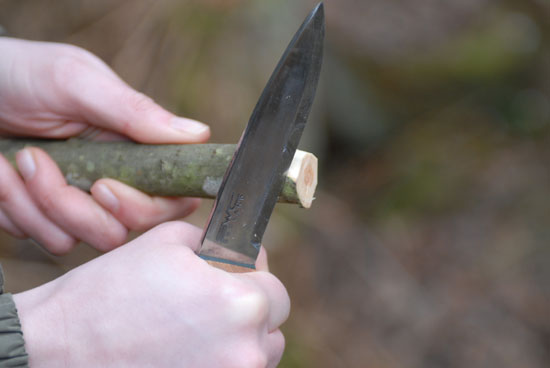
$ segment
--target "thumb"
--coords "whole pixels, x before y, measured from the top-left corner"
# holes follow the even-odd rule
[[[73,105],[78,109],[78,113],[92,125],[122,134],[138,142],[154,144],[169,143],[198,143],[206,141],[210,135],[209,126],[195,120],[178,117],[164,109],[147,96],[132,89],[119,78],[103,69],[81,64],[76,68],[72,68],[70,83],[65,84],[66,92]]]

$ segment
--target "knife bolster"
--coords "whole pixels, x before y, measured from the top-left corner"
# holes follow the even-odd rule
[[[255,270],[252,268],[235,265],[223,262],[220,262],[212,260],[206,260],[207,263],[212,266],[219,269],[232,273],[240,273],[251,272]]]

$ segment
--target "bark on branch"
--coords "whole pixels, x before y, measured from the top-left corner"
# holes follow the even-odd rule
[[[100,178],[113,178],[152,195],[167,196],[184,196],[210,198],[215,198],[226,169],[237,146],[229,144],[161,145],[146,145],[129,142],[93,142],[85,140],[72,139],[64,141],[31,140],[15,139],[0,139],[0,152],[15,166],[15,153],[26,146],[40,147],[46,151],[57,163],[69,183],[82,189],[88,191],[93,183]],[[314,155],[301,151],[297,151],[279,199],[280,202],[297,203],[306,208],[310,207],[317,182],[317,160]]]

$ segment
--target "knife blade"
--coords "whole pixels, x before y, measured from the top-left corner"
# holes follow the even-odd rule
[[[199,256],[216,267],[235,272],[244,272],[253,270],[260,249],[262,238],[284,182],[284,176],[291,163],[309,114],[318,82],[321,67],[325,29],[323,4],[319,3],[304,21],[290,42],[266,85],[253,111],[222,182],[202,237]]]

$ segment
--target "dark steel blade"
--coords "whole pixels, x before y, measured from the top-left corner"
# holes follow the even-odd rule
[[[319,77],[322,59],[324,32],[324,5],[320,3],[305,20],[289,44],[260,97],[240,140],[237,150],[228,168],[220,188],[208,223],[205,229],[199,254],[204,259],[253,268],[259,251],[263,235],[284,183],[284,176],[290,165],[310,111]]]

